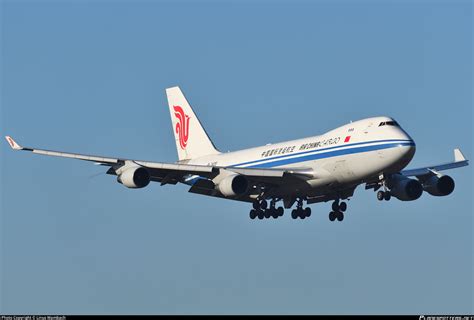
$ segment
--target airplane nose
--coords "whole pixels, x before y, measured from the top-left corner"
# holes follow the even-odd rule
[[[416,145],[412,139],[408,139],[410,140],[402,146],[401,151],[401,157],[404,162],[406,161],[407,163],[411,161],[413,158],[415,154],[416,150]]]

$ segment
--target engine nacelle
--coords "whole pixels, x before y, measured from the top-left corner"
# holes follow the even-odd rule
[[[150,182],[150,175],[147,169],[142,167],[131,167],[125,170],[117,177],[117,181],[125,186],[129,188],[142,188],[147,186]]]
[[[390,189],[390,193],[398,199],[404,201],[410,201],[418,199],[422,195],[423,189],[422,185],[419,181],[414,179],[410,179],[401,175],[397,175],[390,181],[389,185]]]
[[[228,197],[232,197],[239,196],[245,194],[248,190],[249,185],[248,181],[244,176],[240,175],[230,175],[221,180],[217,186],[217,188],[224,196]]]
[[[454,189],[455,185],[454,180],[450,176],[444,175],[439,176],[433,176],[424,181],[422,185],[424,190],[430,194],[434,196],[445,196],[451,194]]]

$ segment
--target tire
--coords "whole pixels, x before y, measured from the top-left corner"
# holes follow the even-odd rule
[[[335,221],[336,217],[336,213],[333,211],[332,210],[329,214],[329,220],[331,221]]]
[[[264,217],[264,212],[261,210],[259,210],[257,215],[258,217],[258,219],[262,220]]]
[[[304,210],[304,213],[306,217],[310,217],[311,215],[311,209],[308,207],[307,206]]]
[[[253,209],[251,210],[250,211],[249,215],[250,219],[254,220],[252,219],[255,219],[257,216],[257,211]]]
[[[264,210],[266,210],[268,206],[268,204],[266,200],[262,200],[260,204],[260,208]]]
[[[297,211],[294,209],[293,208],[291,215],[293,219],[297,219],[298,215],[297,216]]]
[[[347,210],[347,203],[345,202],[341,202],[339,206],[340,211],[344,212],[345,211]]]
[[[332,210],[335,212],[339,211],[339,203],[335,201],[334,201],[332,205]]]
[[[278,216],[283,216],[284,212],[284,211],[283,207],[279,207],[277,210]]]
[[[260,203],[258,201],[254,201],[252,205],[253,205],[253,209],[258,210],[260,207]]]
[[[264,210],[264,216],[266,219],[270,218],[270,217],[272,214],[271,209],[266,209],[268,210]]]
[[[377,194],[377,199],[380,201],[384,200],[385,193],[382,191],[378,191]]]
[[[337,215],[337,220],[339,221],[343,221],[344,217],[344,214],[341,212],[340,211]]]
[[[389,201],[391,199],[391,195],[390,192],[385,192],[384,199],[385,201]]]
[[[273,208],[271,214],[271,216],[275,219],[277,219],[279,216],[277,209]]]

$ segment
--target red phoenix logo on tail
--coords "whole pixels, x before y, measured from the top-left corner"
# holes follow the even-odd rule
[[[175,113],[175,117],[179,120],[176,124],[175,130],[178,135],[181,148],[184,149],[186,148],[189,136],[189,123],[190,117],[184,113],[182,107],[178,106],[173,106],[174,111]]]
[[[7,139],[12,148],[15,148],[15,143],[11,137],[7,136]]]

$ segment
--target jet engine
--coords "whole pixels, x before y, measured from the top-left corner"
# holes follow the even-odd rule
[[[233,197],[242,195],[246,193],[248,189],[249,185],[248,180],[244,176],[240,175],[229,175],[222,180],[218,183],[217,188],[224,196],[229,197]]]
[[[450,176],[444,175],[438,176],[434,175],[426,180],[422,183],[423,189],[430,194],[434,196],[445,196],[451,194],[454,189],[455,185],[454,180]]]
[[[402,175],[396,175],[389,181],[390,193],[398,199],[404,201],[410,201],[418,199],[422,195],[423,189],[422,185],[419,181],[414,179],[410,179]]]
[[[131,167],[126,169],[118,175],[117,180],[120,183],[129,188],[141,188],[145,187],[149,184],[150,180],[150,174],[146,168],[135,166],[137,167]]]

